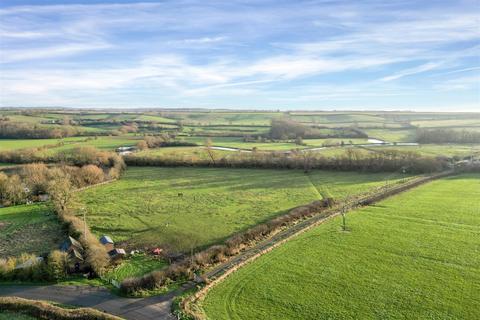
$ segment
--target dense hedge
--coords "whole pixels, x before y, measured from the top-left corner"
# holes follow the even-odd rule
[[[39,319],[58,320],[121,320],[121,318],[90,308],[83,308],[67,309],[56,306],[44,301],[32,300],[15,297],[0,297],[0,310],[15,312],[18,312],[32,316]]]
[[[417,129],[416,136],[416,141],[420,143],[480,143],[480,132],[476,131],[463,130],[443,129]]]
[[[36,124],[33,125],[31,124],[15,122],[5,121],[0,120],[0,138],[23,139],[32,139],[55,138],[60,138],[72,136],[79,134],[79,130],[71,126],[57,126],[53,127],[49,126],[44,126]]]
[[[440,171],[445,169],[449,166],[449,162],[443,158],[425,157],[413,152],[405,152],[396,150],[382,151],[366,154],[348,149],[344,155],[329,157],[322,156],[300,151],[288,154],[279,152],[265,153],[240,153],[217,159],[214,162],[209,159],[201,159],[194,157],[183,157],[139,155],[135,154],[125,156],[124,160],[127,165],[136,166],[197,166],[220,167],[255,168],[290,169],[302,169],[306,170],[317,169],[348,171],[379,172],[395,172],[403,169],[407,172],[414,173],[426,173]]]
[[[34,162],[55,163],[61,163],[79,166],[92,164],[105,169],[114,169],[113,175],[116,176],[125,168],[125,164],[120,156],[114,152],[106,151],[102,151],[90,146],[74,148],[71,152],[59,153],[50,155],[40,152],[42,148],[34,148],[15,150],[2,151],[0,154],[0,162],[20,164],[25,164]]]

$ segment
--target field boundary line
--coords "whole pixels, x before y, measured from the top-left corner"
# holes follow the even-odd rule
[[[202,320],[207,319],[199,304],[206,296],[209,291],[224,280],[230,275],[242,267],[254,261],[261,256],[271,251],[297,236],[338,216],[341,214],[341,208],[337,207],[324,211],[320,214],[299,222],[287,229],[279,232],[270,238],[263,241],[239,255],[203,274],[207,279],[214,278],[203,287],[195,293],[183,300],[181,304],[182,310],[195,319]],[[399,186],[396,186],[373,195],[364,197],[354,201],[348,208],[350,210],[358,207],[370,205],[389,197],[403,192],[434,180],[455,174],[454,170],[447,171],[428,176],[424,176],[417,179],[411,180]]]
[[[74,192],[79,192],[90,189],[95,187],[112,183],[116,181],[118,181],[118,179],[113,179],[105,181],[99,183],[87,186],[80,188],[74,190]]]

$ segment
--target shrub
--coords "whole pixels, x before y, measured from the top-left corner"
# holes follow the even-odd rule
[[[47,267],[49,278],[56,281],[60,280],[65,278],[67,274],[68,262],[68,255],[66,252],[62,252],[58,250],[54,250],[49,254],[47,262]]]

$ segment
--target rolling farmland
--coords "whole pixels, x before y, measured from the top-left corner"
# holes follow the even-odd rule
[[[474,319],[480,307],[478,296],[480,290],[479,261],[480,179],[479,174],[468,174],[435,181],[378,203],[349,213],[347,220],[348,232],[341,231],[339,218],[335,219],[301,235],[239,270],[210,291],[202,305],[209,319],[269,319],[273,318],[290,319],[342,319],[375,318],[390,319],[409,318],[456,319]],[[453,190],[463,190],[461,194]]]
[[[340,198],[348,194],[364,192],[368,189],[384,185],[387,177],[390,183],[405,176],[385,173],[370,174],[339,172],[315,171],[308,175],[296,170],[223,169],[201,168],[140,168],[129,168],[123,178],[116,182],[82,192],[81,199],[87,210],[87,219],[93,231],[99,235],[107,233],[118,241],[124,241],[131,246],[175,245],[175,249],[186,250],[213,244],[221,241],[232,234],[281,214],[292,208],[321,198],[319,192],[320,188],[326,188],[336,197]]]

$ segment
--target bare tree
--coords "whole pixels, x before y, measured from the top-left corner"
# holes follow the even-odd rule
[[[205,142],[206,151],[210,158],[213,164],[215,165],[216,162],[215,161],[214,153],[212,149],[212,141],[209,137]]]

